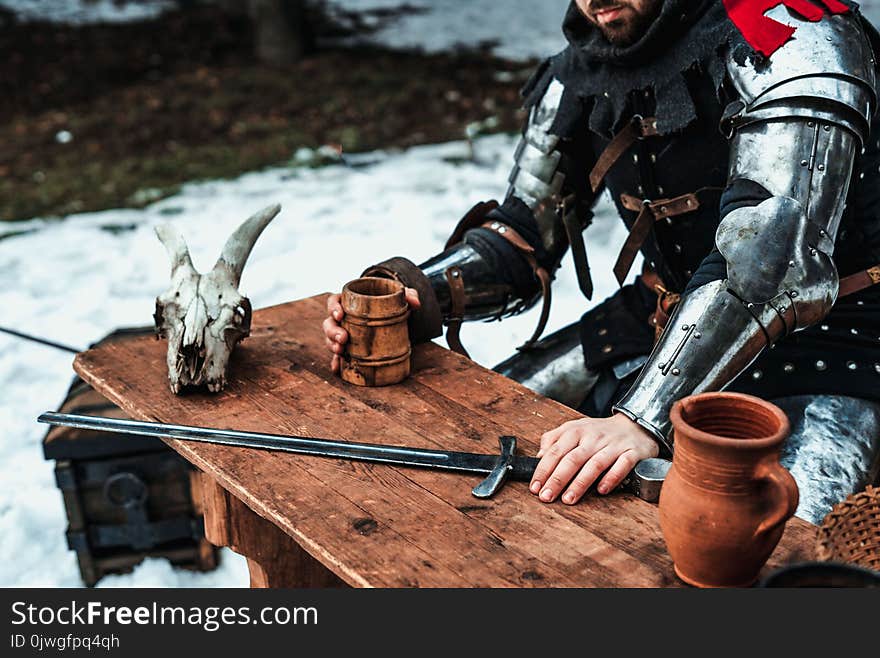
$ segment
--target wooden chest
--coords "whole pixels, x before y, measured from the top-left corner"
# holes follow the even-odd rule
[[[69,548],[76,552],[83,583],[92,587],[106,574],[127,572],[147,557],[164,557],[174,565],[203,571],[213,569],[217,563],[216,549],[205,540],[202,517],[194,508],[190,490],[191,465],[158,439],[53,426],[43,440],[44,458],[55,461],[56,482],[62,494],[68,520],[66,536]],[[113,417],[125,417],[124,413],[77,377],[59,411]]]

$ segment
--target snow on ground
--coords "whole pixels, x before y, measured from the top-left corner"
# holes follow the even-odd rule
[[[442,51],[458,46],[472,47],[482,42],[498,42],[493,51],[496,55],[516,60],[544,57],[554,54],[566,45],[560,27],[570,0],[505,0],[501,2],[489,0],[406,0],[333,0],[330,4],[335,4],[349,11],[362,11],[406,5],[423,11],[404,16],[379,31],[370,40],[395,48],[420,48],[430,52]]]
[[[121,3],[114,0],[0,0],[0,7],[13,11],[20,21],[46,20],[59,23],[82,24],[103,22],[112,23],[151,19],[176,6],[174,0],[151,0]]]
[[[317,168],[276,168],[244,175],[238,179],[186,185],[180,194],[141,210],[117,210],[0,226],[0,231],[25,233],[0,240],[0,307],[6,309],[1,323],[66,344],[83,347],[121,326],[150,325],[155,296],[167,287],[169,267],[166,256],[152,229],[161,222],[172,221],[186,234],[197,269],[210,269],[229,233],[252,212],[279,201],[284,208],[257,243],[243,276],[241,289],[257,308],[338,289],[367,265],[394,255],[406,255],[418,263],[439,252],[458,218],[477,201],[504,196],[515,138],[501,135],[476,139],[473,160],[466,142],[425,146],[398,153],[375,153],[350,156],[350,163]],[[0,425],[3,435],[0,447],[0,586],[74,586],[79,583],[75,559],[64,543],[65,518],[51,463],[43,461],[40,443],[46,429],[34,420],[40,412],[58,407],[72,375],[71,355],[0,334]],[[247,581],[243,560],[227,551],[220,571],[202,576],[172,569],[162,561],[149,561],[131,575],[105,579],[100,586],[185,586],[244,585]],[[476,361],[491,368],[531,334],[539,310],[497,323],[468,323],[461,336]],[[586,233],[599,301],[613,290],[612,259],[625,236],[607,208]],[[554,288],[554,305],[547,332],[578,319],[586,308],[568,258]]]

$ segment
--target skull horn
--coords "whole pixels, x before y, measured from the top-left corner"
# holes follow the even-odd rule
[[[222,263],[228,270],[232,278],[233,286],[238,287],[243,269],[256,241],[266,226],[281,210],[280,204],[275,204],[258,212],[247,220],[229,237],[217,262],[214,267],[215,271]]]
[[[180,267],[184,267],[194,272],[193,266],[189,252],[189,249],[181,233],[174,228],[169,222],[156,227],[155,231],[159,239],[165,247],[170,259],[172,268],[171,275],[173,278]]]

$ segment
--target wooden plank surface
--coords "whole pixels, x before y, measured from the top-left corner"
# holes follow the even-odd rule
[[[514,587],[553,586],[653,587],[678,585],[659,529],[656,506],[624,494],[590,497],[575,506],[542,503],[527,491],[527,483],[510,483],[492,500],[476,500],[469,491],[479,478],[439,472],[174,441],[170,445],[262,517],[268,519],[347,583],[356,586]],[[320,325],[325,313],[325,295],[255,311],[251,336],[233,354],[228,388],[221,394],[196,393],[174,396],[167,386],[164,343],[145,337],[105,345],[77,355],[74,368],[85,380],[135,418],[182,424],[337,438],[347,440],[494,453],[501,433],[518,436],[520,453],[534,454],[540,433],[580,415],[435,344],[415,347],[412,377],[394,387],[364,388],[347,384],[330,373]],[[813,558],[815,526],[793,518],[767,568]]]

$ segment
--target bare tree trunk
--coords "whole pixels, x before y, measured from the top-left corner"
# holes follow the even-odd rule
[[[314,50],[314,38],[309,24],[304,0],[248,0],[248,10],[254,25],[257,57],[264,63],[281,66],[295,63],[305,55]]]

